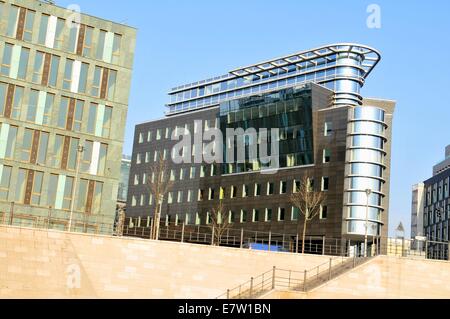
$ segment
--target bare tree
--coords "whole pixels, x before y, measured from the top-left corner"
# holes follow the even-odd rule
[[[221,240],[226,231],[230,228],[231,224],[230,223],[229,215],[225,213],[226,209],[224,205],[222,200],[220,200],[217,205],[212,208],[210,214],[210,227],[213,231],[213,244],[217,246],[221,245]]]
[[[305,240],[306,236],[307,224],[315,218],[320,212],[321,206],[325,199],[324,193],[315,191],[312,186],[311,181],[307,176],[303,176],[300,181],[300,185],[298,187],[294,184],[295,191],[290,198],[291,202],[299,211],[304,217],[303,223],[302,242],[302,255],[305,251]],[[300,226],[300,216],[298,216],[298,229]]]
[[[173,182],[171,180],[170,182],[169,165],[168,163],[160,153],[157,161],[149,167],[149,173],[147,182],[148,188],[150,192],[154,199],[155,205],[153,224],[151,230],[150,239],[158,240],[159,229],[161,216],[162,203],[167,194],[173,186]]]

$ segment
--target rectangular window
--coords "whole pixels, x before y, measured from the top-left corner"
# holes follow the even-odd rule
[[[332,122],[325,122],[324,127],[324,136],[331,136],[331,135],[333,131],[333,127]]]
[[[266,208],[265,213],[265,222],[269,222],[272,221],[272,209]]]
[[[260,196],[261,194],[261,185],[259,184],[255,184],[254,192],[254,196]]]
[[[248,187],[247,185],[243,185],[242,190],[242,196],[243,198],[248,197]]]
[[[292,221],[296,221],[298,220],[300,215],[300,211],[299,208],[296,207],[292,207],[291,218]]]
[[[280,181],[280,194],[286,194],[287,190],[287,182],[283,181]]]
[[[245,210],[241,210],[240,221],[240,223],[246,223],[247,221],[247,211]]]
[[[0,83],[0,115],[6,118],[19,119],[20,117],[24,94],[24,88],[19,86],[15,86],[11,84],[8,85],[4,83]]]
[[[80,132],[82,128],[83,122],[84,105],[84,101],[66,97],[63,96],[60,103],[57,127],[72,131]]]
[[[37,206],[41,205],[42,186],[43,182],[44,173],[42,172],[35,171],[23,169],[19,169],[19,172],[16,187],[16,196],[15,201],[26,205],[30,205]]]
[[[322,191],[328,191],[329,189],[329,178],[327,177],[323,177],[322,180]]]
[[[89,107],[89,111],[87,125],[87,133],[101,137],[108,138],[110,137],[111,128],[112,112],[112,107],[107,106],[94,103],[91,103]],[[140,139],[140,143],[143,143],[143,135],[141,132]]]
[[[274,184],[269,182],[267,184],[267,193],[265,194],[269,195],[273,195],[274,193]]]
[[[323,205],[322,207],[321,205],[320,215],[320,219],[327,219],[328,215],[328,206]]]
[[[8,166],[4,166],[0,163],[0,201],[7,201],[9,196],[12,167]]]
[[[284,221],[285,219],[285,208],[279,208],[278,211],[278,221]]]
[[[97,66],[95,68],[94,77],[91,90],[91,95],[95,97],[99,97],[103,99],[113,100],[115,92],[116,86],[117,75],[117,71]]]
[[[237,188],[235,186],[231,186],[230,197],[231,198],[235,198],[236,196]]]
[[[93,215],[97,215],[101,213],[101,202],[103,191],[103,184],[104,183],[90,180],[81,179],[79,186],[79,195],[77,199],[76,206],[76,210],[84,213]],[[137,198],[132,202],[136,205]]]
[[[252,221],[255,222],[259,222],[259,211],[255,209],[253,209],[253,216]]]
[[[203,201],[204,197],[204,190],[200,189],[198,191],[198,201]]]
[[[33,164],[46,165],[47,154],[49,137],[49,133],[30,129],[25,129],[23,139],[22,146],[21,161]]]
[[[0,123],[0,159],[13,159],[14,157],[18,128],[19,127],[14,126],[4,123]]]
[[[35,16],[35,11],[30,10],[25,8],[14,6],[10,6],[10,15],[8,21],[7,32],[7,36],[14,37],[19,40],[30,42],[32,41],[33,29],[34,22]]]
[[[208,199],[210,200],[214,200],[214,194],[215,196],[214,190],[213,188],[209,188],[209,194]]]
[[[196,175],[196,167],[191,167],[190,172],[190,179],[195,179]]]
[[[328,149],[324,149],[323,152],[323,163],[329,163],[331,159],[331,151]]]
[[[74,60],[70,59],[66,59],[63,82],[63,89],[68,90],[70,90],[72,86],[72,75]]]
[[[24,80],[26,79],[29,56],[30,49],[16,45],[5,43],[5,47],[4,47],[2,64],[0,70],[1,74],[15,79],[19,79]]]

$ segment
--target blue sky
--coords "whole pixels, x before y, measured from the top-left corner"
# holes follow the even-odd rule
[[[121,1],[99,0],[76,0],[83,12],[139,28],[138,34],[133,81],[128,116],[124,152],[131,155],[134,126],[138,123],[163,116],[168,90],[175,86],[224,74],[234,68],[330,43],[343,42],[355,42],[371,46],[381,51],[383,59],[368,79],[362,94],[366,97],[377,97],[396,100],[398,104],[395,116],[393,136],[390,223],[391,234],[401,220],[409,231],[412,184],[430,177],[433,164],[443,159],[445,145],[450,144],[450,108],[448,94],[450,87],[450,68],[447,58],[450,51],[450,2],[446,0],[424,1],[397,1],[319,0],[314,1],[298,0],[233,0],[221,1],[207,0]],[[366,8],[373,3],[381,7],[381,29],[368,29],[366,23],[367,17]],[[75,1],[58,0],[56,4],[66,7]]]

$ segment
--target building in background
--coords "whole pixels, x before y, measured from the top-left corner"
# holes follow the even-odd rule
[[[450,169],[449,165],[450,161],[449,154],[450,146],[447,146],[446,151],[446,160],[436,165],[433,169],[433,177],[424,182],[425,187],[424,198],[424,233],[428,240],[439,242],[449,242],[450,220],[450,193],[449,189],[450,185]],[[435,244],[437,245],[430,244],[430,254],[434,254],[433,257],[448,256],[448,245]]]
[[[122,203],[126,203],[127,199],[128,191],[128,186],[130,173],[131,163],[131,156],[123,155],[121,160],[120,177],[118,192],[118,196],[117,201]]]
[[[445,159],[441,162],[437,164],[433,167],[433,176],[437,175],[442,172],[446,170],[450,169],[450,145],[448,145],[445,150]]]
[[[80,23],[71,22],[76,13],[54,5],[34,0],[12,0],[0,3],[0,220],[14,225],[39,226],[75,231],[98,231],[111,234],[114,223],[126,118],[135,44],[136,30],[130,27],[87,15],[80,14]]]
[[[371,72],[380,60],[380,54],[372,48],[355,44],[336,44],[305,51],[233,70],[226,75],[173,88],[169,94],[168,111],[165,118],[136,126],[130,178],[127,212],[131,225],[147,227],[157,201],[149,192],[147,184],[152,177],[149,168],[161,155],[171,163],[167,172],[175,185],[164,199],[162,207],[162,220],[176,227],[207,225],[211,223],[211,211],[221,200],[226,211],[223,216],[232,223],[231,228],[285,234],[282,239],[301,235],[302,216],[290,202],[290,195],[296,188],[301,178],[306,175],[313,180],[315,189],[327,193],[326,200],[321,207],[320,214],[307,229],[307,236],[325,237],[356,247],[362,247],[366,233],[371,243],[387,236],[388,228],[391,132],[395,101],[362,98],[360,91]],[[193,134],[219,127],[224,134],[227,128],[250,128],[280,128],[280,168],[276,174],[263,174],[261,161],[225,164],[175,164],[170,160],[172,148],[177,142],[171,140],[172,132],[187,128]],[[224,140],[224,157],[232,150]]]
[[[414,239],[419,236],[419,237],[423,237],[424,235],[423,218],[424,220],[424,189],[425,185],[423,183],[419,183],[413,186],[412,195],[412,203],[411,226],[411,238]]]

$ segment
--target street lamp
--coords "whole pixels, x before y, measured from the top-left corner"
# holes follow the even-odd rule
[[[372,193],[372,191],[371,189],[367,189],[365,190],[366,196],[366,218],[365,229],[365,233],[364,252],[364,257],[367,257],[367,253],[368,237],[368,231],[369,213],[369,197]]]
[[[70,212],[68,231],[71,232],[72,225],[73,219],[74,206],[76,197],[76,192],[78,180],[79,170],[82,153],[84,152],[84,147],[80,145],[79,145],[77,149],[78,155],[76,167],[76,170],[74,184],[72,192],[72,196]]]

